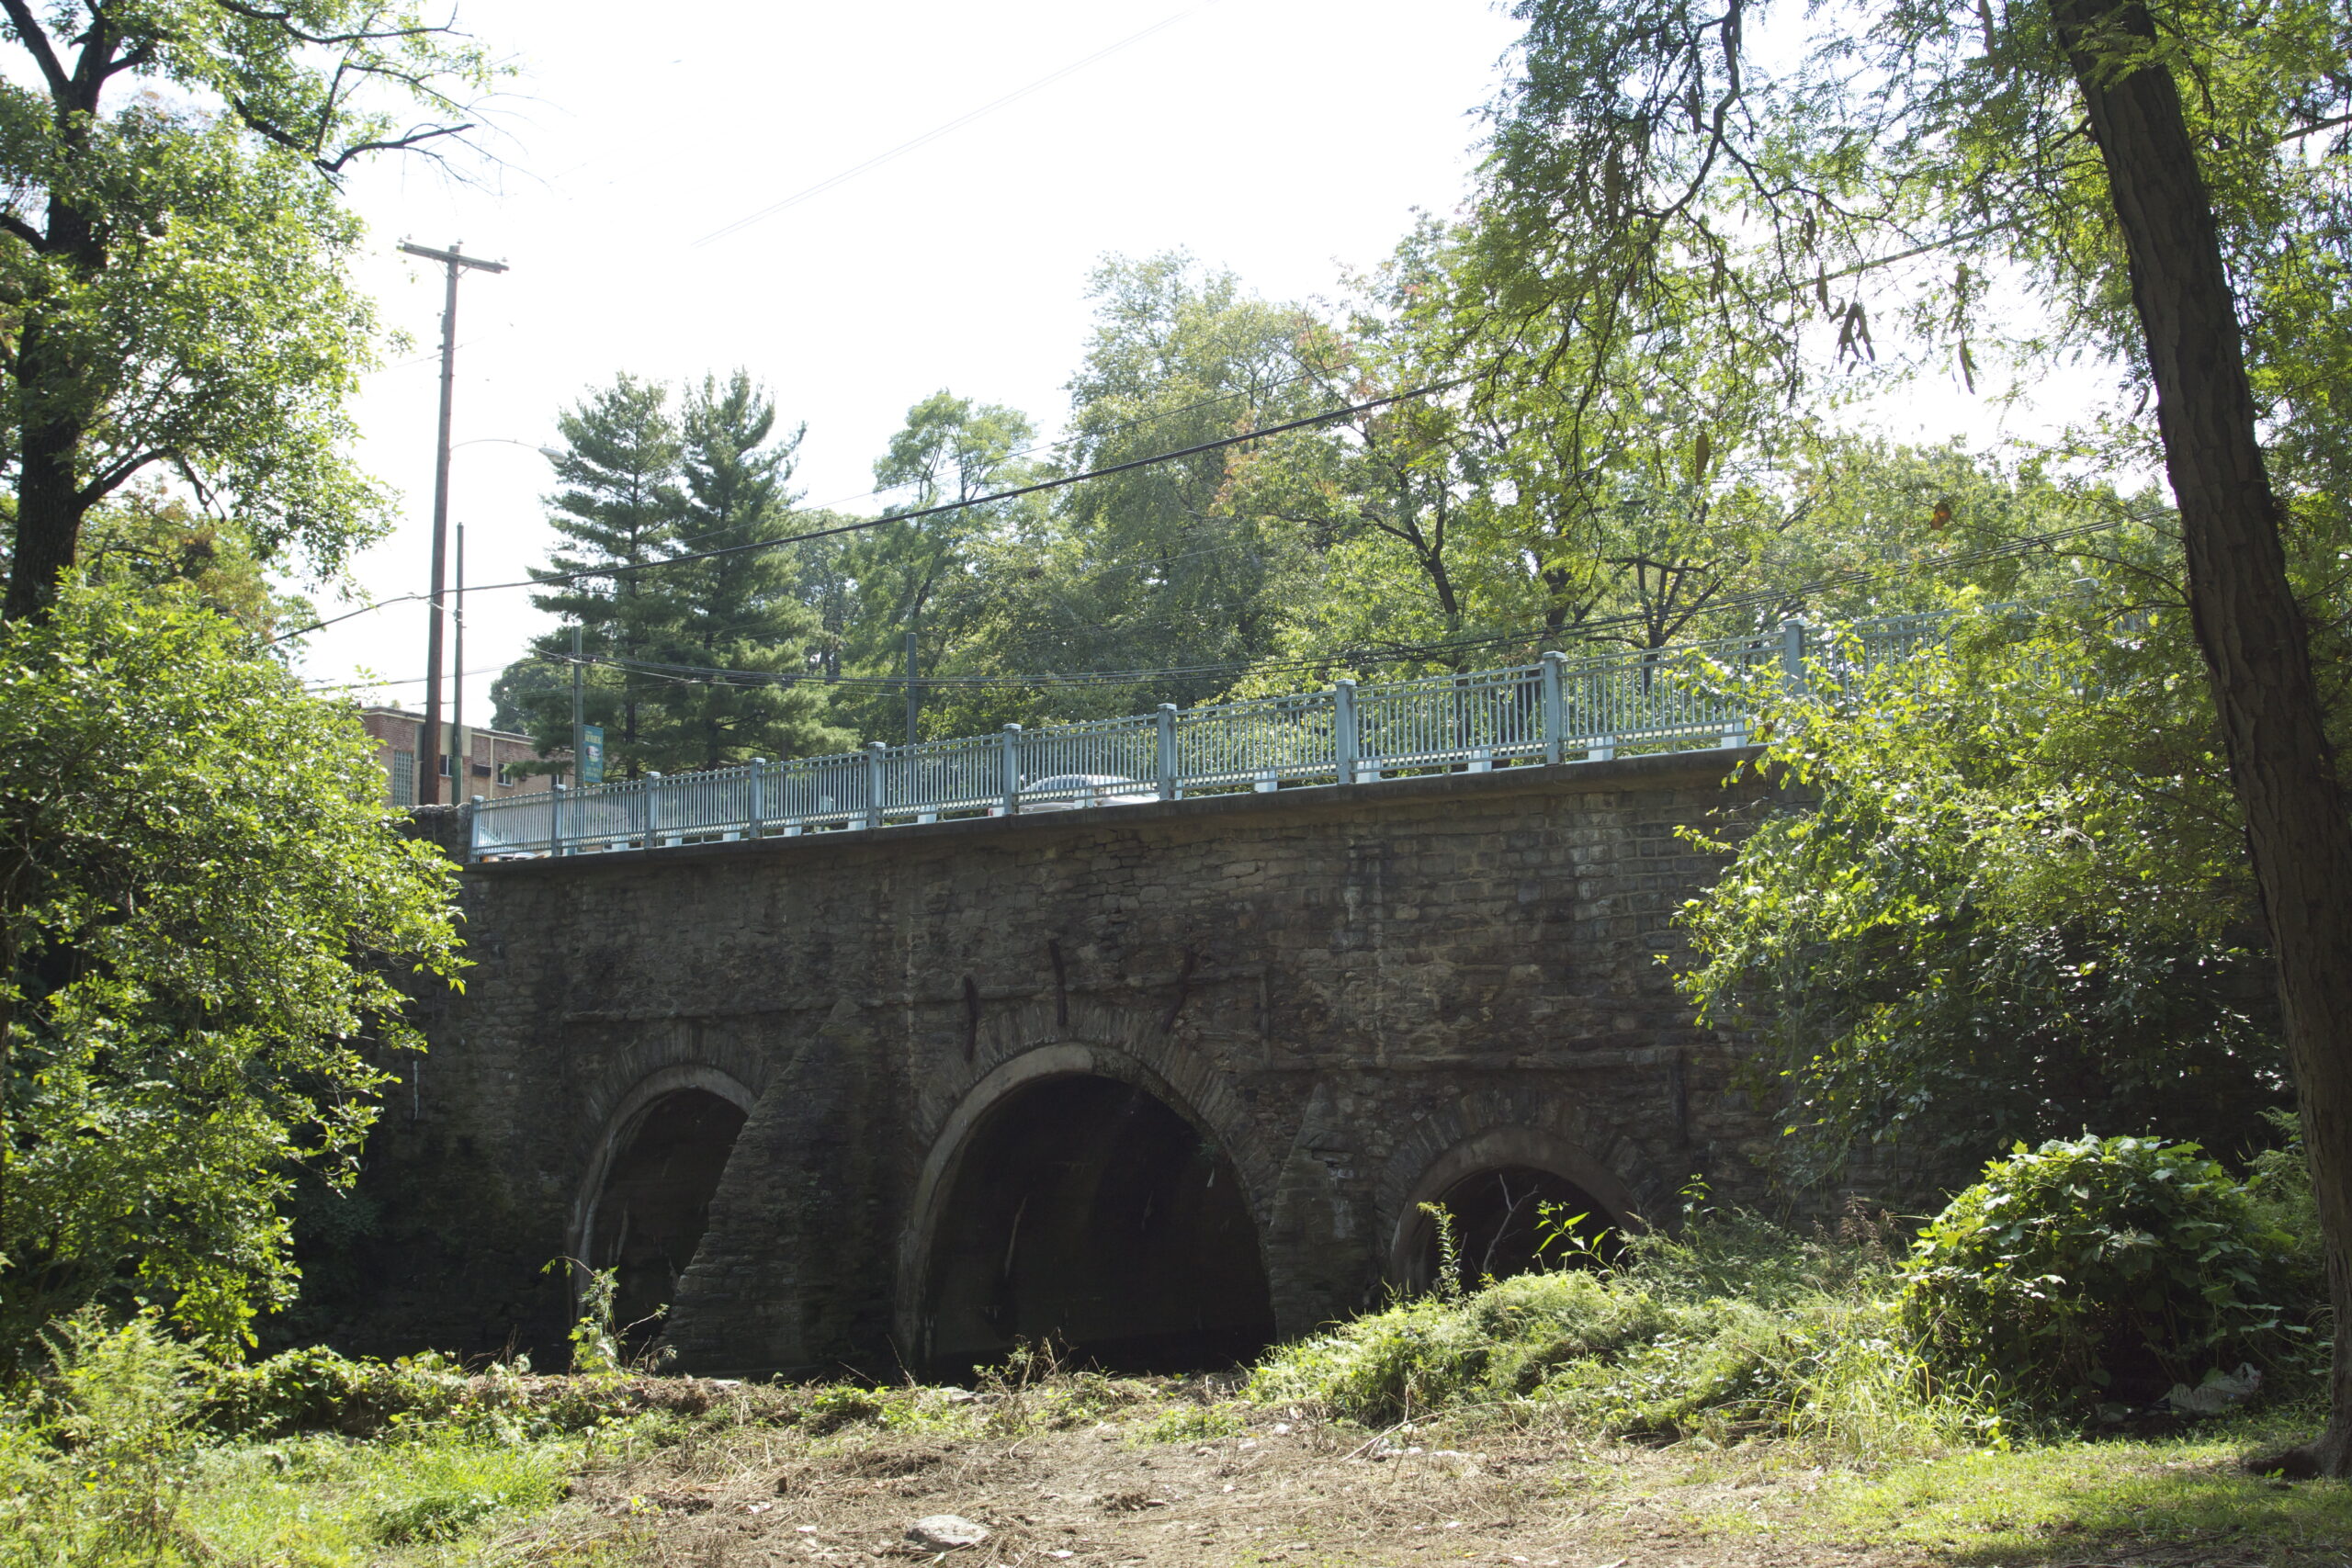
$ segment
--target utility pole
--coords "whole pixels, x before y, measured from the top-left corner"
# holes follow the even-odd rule
[[[463,255],[458,243],[443,251],[402,242],[398,247],[402,253],[445,264],[447,278],[442,330],[440,392],[433,525],[424,731],[418,755],[418,804],[440,803],[440,729],[444,598],[454,382],[455,328],[460,272],[469,268],[501,274],[508,269],[504,264]]]
[[[450,729],[457,756],[452,767],[452,804],[464,805],[469,779],[470,746],[463,731],[463,684],[465,677],[464,637],[465,552],[465,525],[461,523],[455,525],[455,603],[453,619],[453,661],[455,668]]]
[[[908,745],[912,746],[919,742],[920,707],[921,704],[920,690],[917,681],[918,648],[918,632],[911,624],[905,633],[904,648],[906,729]]]
[[[576,790],[582,786],[584,758],[584,667],[582,626],[575,625],[571,631],[571,662],[572,787]]]

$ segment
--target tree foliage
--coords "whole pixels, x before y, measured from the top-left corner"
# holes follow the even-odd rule
[[[1996,1149],[2092,1129],[2206,1141],[2240,1151],[2267,1140],[2262,1112],[2287,1091],[2264,937],[2183,616],[2063,603],[2034,614],[1992,611],[1962,626],[1951,648],[1858,678],[1841,678],[1836,652],[1816,663],[1813,694],[1766,699],[1773,738],[1766,762],[1791,792],[1710,841],[1736,857],[1724,876],[1683,913],[1700,962],[1680,979],[1709,1022],[1753,1032],[1768,1098],[1787,1133],[1778,1163],[1801,1183],[1833,1179],[1854,1159],[1915,1190],[1951,1185]]]
[[[934,675],[970,669],[975,644],[1001,637],[1007,626],[998,602],[1020,539],[1033,536],[1038,508],[1022,502],[964,505],[942,515],[902,521],[892,514],[971,502],[1028,482],[1036,470],[1024,451],[1036,432],[1027,416],[1010,407],[976,401],[944,389],[913,405],[873,470],[878,491],[903,495],[876,527],[853,537],[840,551],[838,586],[820,575],[810,581],[821,607],[825,592],[846,591],[836,673],[905,674],[907,639],[912,637],[918,671]],[[857,735],[893,737],[901,712],[920,728],[924,693],[909,705],[902,687],[838,692],[833,708]],[[969,705],[948,694],[932,726],[976,722]]]
[[[1039,688],[988,713],[992,720],[1092,716],[1209,699],[1231,685],[1237,667],[1268,652],[1300,548],[1297,530],[1234,502],[1221,450],[1136,469],[1061,491],[1048,510],[1007,518],[988,568],[995,610],[967,640],[967,671],[1036,672],[1159,671],[1136,679],[1084,688]],[[1302,377],[1295,350],[1314,321],[1302,308],[1252,298],[1229,273],[1205,273],[1173,254],[1143,260],[1109,259],[1095,274],[1096,329],[1071,383],[1069,431],[1051,468],[1060,473],[1085,472],[1198,445],[1314,412],[1319,392]]]
[[[1984,262],[2030,289],[2041,319],[2004,324],[2030,350],[2070,343],[2101,349],[2143,401],[2101,430],[2111,453],[2160,457],[2178,509],[2192,622],[2267,920],[2339,1315],[2352,1312],[2352,837],[2306,619],[2289,577],[2289,531],[2314,522],[2333,532],[2344,489],[2327,470],[2340,441],[2346,111],[2352,105],[2352,38],[2331,9],[2183,0],[2058,0],[2000,11],[1955,4],[1829,6],[1786,17],[1770,50],[1750,44],[1745,0],[1697,11],[1670,0],[1587,6],[1525,0],[1527,70],[1499,107],[1489,196],[1488,337],[1541,375],[1542,358],[1518,350],[1530,324],[1635,347],[1660,337],[1697,304],[1718,344],[1796,389],[1821,361],[1875,360],[1871,308],[1886,307],[1973,387],[1973,341],[1994,314]],[[2327,1432],[2283,1461],[2306,1473],[2352,1474],[2352,1344],[2339,1343]],[[1808,359],[1806,343],[1835,328],[1835,348]]]
[[[675,549],[695,558],[647,576],[651,661],[694,671],[662,690],[640,740],[646,755],[673,766],[716,768],[759,757],[778,758],[823,749],[831,740],[815,691],[775,677],[805,674],[807,647],[820,629],[816,615],[792,596],[792,561],[775,550],[750,547],[791,529],[789,481],[802,429],[778,436],[774,406],[740,369],[725,381],[708,377],[684,398],[673,524]]]
[[[796,597],[797,564],[786,553],[749,547],[789,530],[792,496],[786,491],[800,432],[778,438],[773,405],[745,371],[687,389],[680,415],[671,412],[669,389],[623,374],[558,418],[565,449],[553,460],[560,490],[548,498],[551,523],[564,541],[533,574],[549,585],[533,603],[569,624],[534,640],[531,662],[570,672],[573,627],[580,628],[586,722],[605,727],[608,766],[625,776],[801,754],[832,743],[814,694],[794,686],[820,628],[817,616]],[[571,746],[570,682],[523,676],[520,664],[502,677],[503,700],[526,718],[543,756]]]
[[[458,99],[485,80],[481,55],[412,6],[364,0],[297,0],[261,7],[220,0],[166,0],[130,6],[87,0],[7,0],[1,35],[17,60],[0,93],[0,461],[17,493],[6,615],[30,613],[75,558],[85,516],[141,473],[165,468],[215,512],[238,518],[265,554],[296,545],[326,568],[382,526],[383,497],[345,455],[351,428],[345,406],[371,352],[373,312],[344,274],[361,231],[338,201],[336,178],[370,152],[439,145],[466,130]],[[429,117],[413,124],[392,118],[405,107]]]
[[[403,1018],[403,982],[455,979],[454,869],[382,807],[382,773],[356,722],[303,694],[285,670],[250,654],[239,628],[177,592],[69,585],[45,617],[0,629],[0,1339],[17,1348],[41,1324],[92,1299],[148,1298],[233,1356],[254,1313],[287,1302],[295,1284],[281,1203],[300,1168],[345,1181],[386,1078],[386,1054],[421,1043]]]

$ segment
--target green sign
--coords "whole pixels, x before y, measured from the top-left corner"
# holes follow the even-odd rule
[[[582,784],[598,784],[603,782],[605,763],[605,733],[602,726],[582,726],[582,742],[578,762],[578,782]]]

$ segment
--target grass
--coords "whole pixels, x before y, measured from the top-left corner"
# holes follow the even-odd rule
[[[364,1440],[322,1434],[198,1449],[179,1499],[181,1547],[115,1553],[0,1531],[0,1563],[211,1562],[286,1568],[523,1562],[588,1568],[702,1562],[709,1534],[791,1476],[802,1519],[832,1532],[827,1487],[869,1511],[854,1538],[872,1547],[871,1508],[936,1512],[932,1504],[874,1499],[902,1483],[967,1464],[981,1473],[1020,1453],[1046,1491],[1122,1493],[1104,1467],[1134,1466],[1135,1496],[1215,1493],[1274,1443],[1308,1442],[1290,1473],[1295,1551],[1270,1561],[1368,1561],[1366,1537],[1327,1538],[1332,1517],[1374,1505],[1349,1501],[1444,1454],[1473,1455],[1494,1479],[1476,1506],[1437,1475],[1433,1513],[1376,1513],[1375,1551],[1472,1542],[1446,1521],[1511,1515],[1525,1537],[1551,1530],[1614,1558],[1665,1545],[1691,1565],[1751,1562],[1760,1545],[1789,1562],[1832,1561],[1858,1547],[1884,1561],[2026,1566],[2152,1562],[2308,1563],[2352,1562],[2352,1487],[2336,1482],[2283,1486],[2243,1472],[2239,1461],[2317,1418],[2314,1406],[2290,1406],[2156,1439],[2016,1438],[2002,1448],[1939,1441],[1864,1458],[1831,1451],[1800,1433],[1614,1438],[1540,1401],[1462,1402],[1399,1427],[1375,1427],[1207,1386],[1053,1371],[1028,1378],[1013,1396],[948,1390],[815,1388],[736,1410],[658,1410],[574,1434],[429,1425]],[[1141,1503],[1110,1516],[1113,1529],[1148,1531],[1173,1516]],[[718,1511],[680,1515],[679,1497],[718,1495]],[[1219,1562],[1259,1560],[1259,1542],[1234,1540]],[[1361,1450],[1385,1434],[1390,1462],[1367,1463]],[[1538,1562],[1544,1547],[1523,1538],[1511,1550]]]
[[[1941,1387],[1906,1345],[1891,1305],[1898,1252],[1883,1224],[1795,1235],[1735,1215],[1638,1244],[1623,1269],[1532,1275],[1391,1306],[1271,1353],[1241,1381],[1119,1379],[1023,1349],[969,1390],[842,1384],[746,1386],[626,1376],[542,1378],[517,1365],[469,1374],[438,1360],[380,1367],[309,1352],[242,1373],[209,1371],[150,1322],[81,1322],[66,1332],[56,1375],[0,1421],[0,1568],[217,1563],[288,1568],[515,1562],[603,1568],[828,1553],[869,1558],[920,1512],[996,1509],[997,1543],[969,1562],[1148,1560],[1177,1568],[1250,1562],[1496,1560],[1572,1563],[1668,1551],[1692,1568],[1773,1561],[1943,1562],[1994,1568],[2136,1563],[2352,1564],[2352,1484],[2270,1483],[2243,1471],[2244,1455],[2279,1448],[2320,1419],[2311,1387],[2282,1378],[2255,1411],[2159,1438],[2086,1438],[2006,1404],[1997,1390]]]
[[[418,1438],[364,1440],[313,1437],[268,1445],[234,1445],[204,1451],[188,1489],[184,1518],[211,1558],[296,1568],[341,1568],[356,1564],[480,1562],[485,1547],[506,1529],[541,1516],[563,1497],[567,1475],[582,1464],[583,1442],[572,1438],[516,1441],[439,1432]]]
[[[2242,1466],[2245,1454],[2275,1446],[2298,1426],[2306,1431],[2320,1413],[2313,1408],[2216,1426],[2188,1435],[2155,1440],[2055,1441],[2007,1450],[1979,1450],[1910,1461],[1874,1475],[1828,1474],[1777,1518],[1771,1511],[1718,1522],[1725,1534],[1759,1533],[1907,1548],[1961,1562],[1987,1564],[2113,1555],[2165,1548],[2352,1560],[2352,1484],[2337,1482],[2285,1484],[2250,1474]]]

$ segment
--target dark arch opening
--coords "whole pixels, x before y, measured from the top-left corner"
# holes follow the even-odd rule
[[[1580,1186],[1550,1171],[1524,1166],[1504,1166],[1477,1170],[1453,1182],[1433,1201],[1448,1213],[1456,1250],[1457,1277],[1465,1287],[1544,1269],[1598,1266],[1615,1259],[1622,1247],[1618,1224],[1604,1206]],[[1442,1235],[1433,1218],[1419,1215],[1409,1286],[1427,1290],[1442,1273]]]
[[[1052,1340],[1077,1358],[1119,1371],[1172,1371],[1233,1365],[1272,1342],[1274,1321],[1255,1226],[1230,1160],[1182,1116],[1145,1089],[1102,1077],[1069,1076],[1019,1090],[984,1118],[970,1138],[933,1227],[925,1311],[930,1361],[939,1373],[957,1376],[1001,1359],[1017,1341]]]
[[[610,1157],[585,1252],[590,1267],[616,1270],[614,1318],[629,1350],[642,1349],[658,1334],[666,1307],[674,1301],[676,1281],[691,1261],[707,1225],[709,1205],[746,1114],[722,1096],[699,1089],[683,1089],[658,1099],[638,1120]]]

